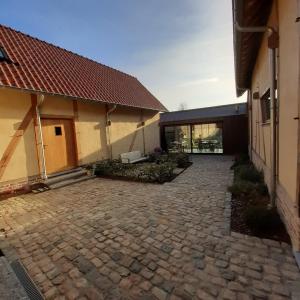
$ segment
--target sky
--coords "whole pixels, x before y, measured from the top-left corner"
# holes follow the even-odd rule
[[[0,23],[95,60],[135,76],[171,111],[177,110],[183,106],[188,109],[233,103],[245,101],[245,98],[236,98],[235,88],[232,31],[232,23],[231,0],[76,0],[8,0],[1,3],[0,18]]]

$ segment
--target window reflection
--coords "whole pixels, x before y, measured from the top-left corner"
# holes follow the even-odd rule
[[[210,124],[204,124],[192,125],[192,145],[193,153],[223,153],[222,132],[222,123],[212,123]]]
[[[169,126],[165,127],[165,136],[168,152],[182,152],[191,153],[190,125],[184,125],[182,126]]]
[[[223,153],[222,128],[222,123],[212,123],[208,124],[183,125],[175,126],[165,126],[165,139],[167,147],[168,152],[175,152],[198,153]]]

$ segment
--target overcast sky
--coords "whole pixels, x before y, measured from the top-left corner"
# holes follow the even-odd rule
[[[182,102],[189,108],[194,108],[245,101],[244,97],[237,99],[235,93],[232,30],[231,0],[79,0],[10,0],[1,2],[0,18],[1,23],[105,64],[136,76],[169,110],[177,110]]]

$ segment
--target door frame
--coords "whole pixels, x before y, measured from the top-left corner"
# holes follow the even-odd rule
[[[79,162],[78,149],[77,142],[78,144],[77,138],[75,124],[75,117],[70,115],[57,115],[45,114],[41,114],[40,117],[41,120],[46,119],[58,119],[67,120],[71,121],[71,125],[73,138],[75,150],[75,168],[79,166]],[[47,167],[46,169],[46,175],[47,173]],[[42,137],[43,139],[45,138],[43,137]]]

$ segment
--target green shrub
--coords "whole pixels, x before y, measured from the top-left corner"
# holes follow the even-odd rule
[[[159,154],[161,153],[154,152],[152,154],[151,152],[148,156],[148,161],[153,163],[154,162],[158,162],[161,155]]]
[[[244,197],[253,198],[253,199],[263,197],[268,195],[268,191],[267,187],[264,182],[264,177],[262,171],[258,171],[254,165],[250,161],[246,162],[246,158],[242,159],[240,163],[234,167],[234,184],[227,189],[232,193],[234,197],[240,197],[240,196]]]
[[[175,164],[170,162],[158,163],[152,163],[130,164],[124,164],[116,160],[104,160],[96,165],[95,174],[100,176],[123,177],[129,179],[145,182],[157,182],[162,183],[171,180],[174,176],[173,170],[176,166]]]
[[[248,154],[244,153],[242,153],[237,155],[236,155],[234,164],[232,165],[231,169],[233,169],[237,167],[242,165],[246,165],[250,163],[250,160]]]
[[[174,174],[173,171],[175,167],[175,165],[171,163],[162,163],[160,164],[145,164],[145,166],[139,169],[137,173],[137,177],[141,180],[147,182],[157,182],[161,183],[169,181],[173,178]]]
[[[167,162],[169,159],[168,160],[168,156],[167,154],[163,154],[156,152],[152,153],[151,154],[150,152],[148,161],[151,162],[159,164]]]
[[[264,206],[250,206],[246,209],[245,214],[245,220],[247,224],[253,232],[260,233],[264,232],[275,231],[282,226],[282,223],[280,218],[277,212],[276,208],[274,208],[270,209]]]
[[[250,181],[255,183],[256,182],[263,182],[264,179],[263,174],[262,172],[257,170],[253,164],[247,164],[245,165],[240,165],[235,168],[235,173],[236,179],[241,180]]]
[[[177,167],[181,168],[185,168],[189,166],[190,165],[189,156],[187,153],[171,153],[169,154],[168,155],[168,159],[171,163],[172,162],[176,163]]]
[[[176,153],[162,154],[158,152],[154,152],[149,154],[149,162],[152,162],[158,164],[163,164],[168,162],[171,163],[176,164],[177,167],[181,168],[185,168],[189,166],[190,165],[189,156],[188,154],[184,153]]]
[[[95,175],[102,175],[119,176],[123,176],[130,170],[135,166],[131,164],[124,164],[122,163],[118,160],[104,160],[96,164]]]
[[[265,196],[268,194],[268,190],[266,185],[262,182],[254,182],[243,180],[235,180],[232,186],[231,185],[228,189],[232,194],[235,197],[241,197],[239,196],[255,198],[259,196]]]

